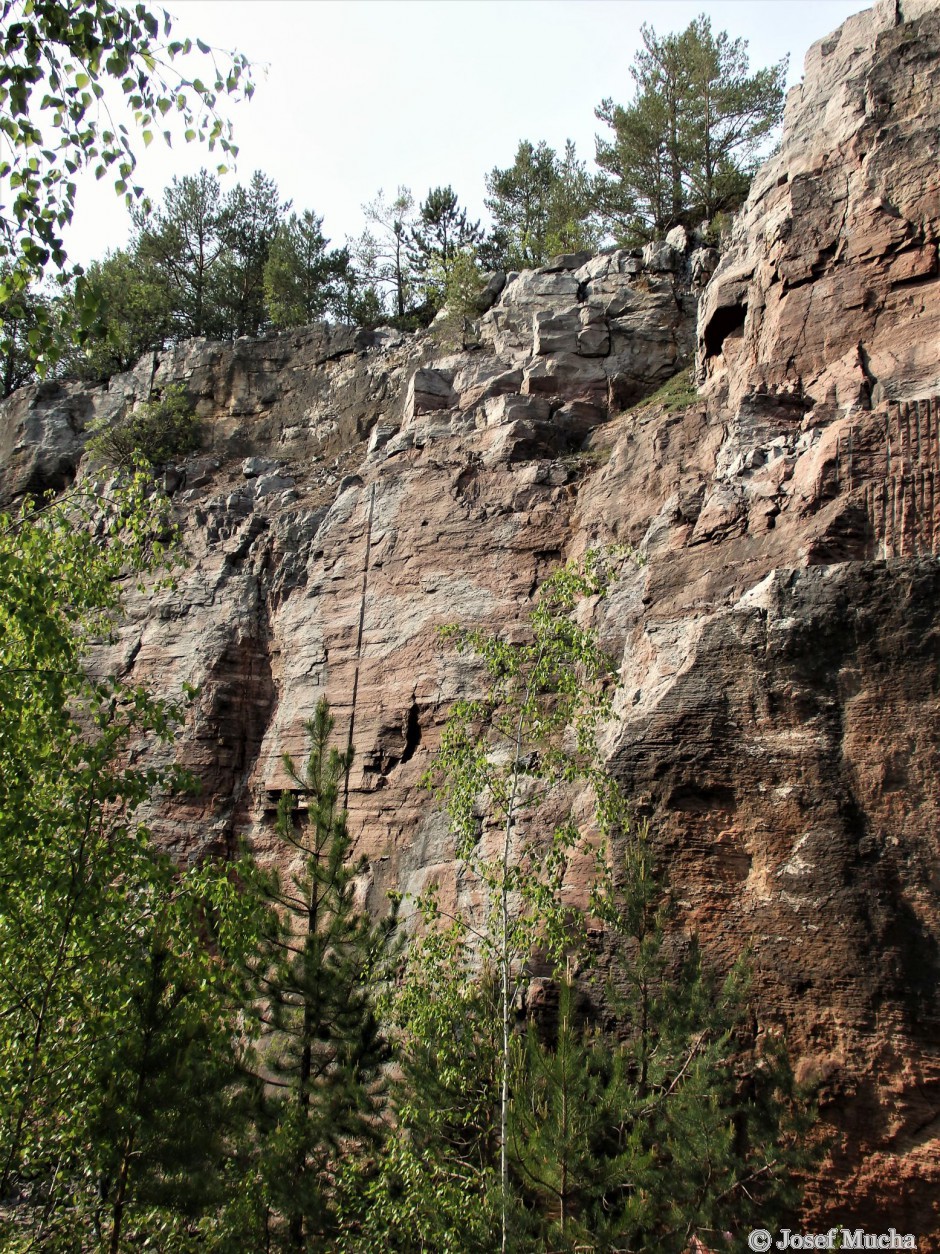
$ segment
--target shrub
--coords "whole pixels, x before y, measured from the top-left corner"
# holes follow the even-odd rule
[[[161,467],[196,450],[201,445],[199,423],[183,387],[178,384],[167,388],[160,397],[143,403],[133,410],[117,417],[96,419],[89,427],[90,436],[87,447],[99,461],[116,469],[143,463],[153,467]]]
[[[457,253],[452,260],[448,271],[441,282],[445,303],[433,323],[435,337],[442,345],[459,350],[477,346],[479,342],[479,332],[474,323],[483,311],[481,300],[486,284],[474,250],[469,249]]]

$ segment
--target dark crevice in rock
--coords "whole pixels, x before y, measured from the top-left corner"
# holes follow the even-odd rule
[[[704,354],[706,358],[718,356],[722,351],[723,345],[728,336],[743,327],[746,320],[748,305],[743,299],[740,303],[717,308],[704,329]]]
[[[864,343],[859,342],[857,347],[859,363],[864,374],[867,387],[869,407],[878,404],[883,398],[883,390],[877,378],[872,371],[869,354]]]
[[[902,288],[909,289],[935,284],[938,280],[938,267],[935,262],[934,268],[928,273],[921,275],[914,275],[910,277],[893,280],[890,284],[891,290],[897,290]]]
[[[737,807],[733,788],[725,785],[717,784],[710,787],[688,784],[676,787],[668,798],[666,805],[669,810],[691,813],[705,813],[713,811],[734,812]]]
[[[409,709],[405,727],[405,744],[398,765],[403,765],[410,761],[421,744],[422,738],[419,716],[418,704],[414,700]]]

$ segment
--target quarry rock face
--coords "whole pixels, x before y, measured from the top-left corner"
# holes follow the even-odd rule
[[[940,1237],[940,848],[940,484],[940,279],[936,263],[940,213],[940,10],[927,0],[896,0],[854,17],[808,53],[805,82],[790,95],[782,147],[758,176],[723,257],[682,227],[645,250],[559,257],[541,270],[495,277],[469,350],[422,335],[321,326],[236,344],[184,343],[97,389],[70,383],[25,390],[6,403],[0,428],[0,495],[6,500],[86,474],[81,455],[86,424],[180,381],[204,423],[204,449],[168,476],[187,551],[176,585],[145,599],[129,593],[127,622],[94,664],[176,695],[184,681],[200,687],[174,751],[203,781],[199,796],[155,807],[150,817],[161,841],[182,860],[230,851],[246,836],[261,857],[275,856],[272,816],[286,778],[280,755],[304,755],[304,723],[324,693],[356,751],[347,800],[357,851],[367,858],[361,898],[379,912],[389,888],[411,893],[435,881],[452,901],[467,904],[447,821],[421,786],[453,699],[476,691],[478,668],[441,644],[436,628],[452,621],[519,637],[538,584],[563,560],[610,542],[632,545],[643,562],[624,561],[610,592],[591,609],[597,631],[622,660],[616,709],[603,741],[607,762],[651,828],[676,901],[678,933],[698,932],[706,957],[723,969],[748,945],[752,953],[754,1033],[785,1032],[799,1074],[815,1083],[834,1147],[809,1189],[803,1227],[824,1232],[832,1223]],[[690,404],[647,401],[663,381],[688,367],[697,341],[701,392]],[[588,868],[572,868],[572,899],[586,900]]]
[[[940,392],[940,274],[938,254],[940,131],[935,122],[940,83],[936,44],[940,10],[927,0],[884,0],[852,18],[808,53],[804,83],[790,92],[785,117],[786,143],[756,177],[746,208],[735,221],[731,243],[705,297],[698,333],[700,361],[710,394],[721,394],[732,411],[780,393],[801,394],[804,405],[843,412],[887,400],[928,396]]]

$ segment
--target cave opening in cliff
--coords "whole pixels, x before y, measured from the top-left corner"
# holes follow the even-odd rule
[[[723,345],[728,336],[744,327],[748,306],[746,300],[736,304],[724,306],[717,309],[704,328],[704,354],[706,358],[718,356],[723,350]]]

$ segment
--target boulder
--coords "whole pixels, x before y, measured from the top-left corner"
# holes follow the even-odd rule
[[[539,356],[563,352],[572,353],[577,352],[579,336],[581,331],[581,319],[579,307],[575,306],[559,312],[538,312],[533,315],[533,354]]]
[[[429,368],[423,368],[416,371],[409,381],[404,404],[404,415],[406,419],[415,417],[421,414],[452,408],[458,399],[453,389],[453,372]]]

